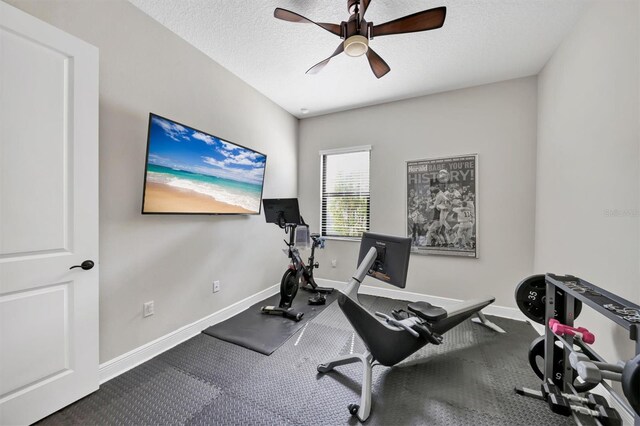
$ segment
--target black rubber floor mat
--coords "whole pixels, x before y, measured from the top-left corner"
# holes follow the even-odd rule
[[[302,319],[297,322],[281,316],[262,314],[260,308],[266,305],[277,306],[280,299],[280,294],[275,295],[255,304],[246,310],[227,320],[203,330],[205,334],[246,348],[266,355],[270,355],[308,322],[316,316],[337,299],[338,291],[334,290],[331,294],[326,295],[327,300],[325,305],[308,305],[307,300],[314,294],[301,290],[296,297],[292,306],[295,311],[304,313]]]
[[[318,374],[316,366],[340,355],[365,352],[365,347],[335,302],[317,314],[270,356],[201,334],[101,385],[98,391],[43,420],[37,426],[139,425],[211,425],[222,426],[253,425],[314,426],[359,425],[346,408],[349,403],[358,403],[363,368],[360,364],[343,365],[326,374]],[[508,319],[491,317],[508,334],[499,334],[468,320],[446,333],[442,345],[427,345],[393,368],[376,366],[372,375],[373,410],[365,426],[414,425],[445,426],[571,426],[573,419],[552,413],[544,401],[519,396],[514,391],[515,385],[538,389],[541,382],[528,365],[527,356],[530,341],[539,336],[529,324]],[[406,308],[406,302],[362,295],[358,298],[367,309],[388,312],[392,309]],[[280,317],[254,317],[256,327],[264,327],[268,320],[287,321]],[[298,303],[304,305],[309,294],[300,292]],[[256,313],[261,303],[250,311]]]

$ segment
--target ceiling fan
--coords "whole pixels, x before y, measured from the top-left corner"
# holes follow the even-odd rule
[[[314,24],[344,39],[331,56],[311,67],[306,73],[316,74],[324,68],[332,58],[343,52],[354,57],[366,54],[371,68],[376,77],[380,78],[390,71],[390,67],[369,45],[369,41],[376,37],[397,34],[425,31],[439,28],[443,26],[446,14],[446,7],[439,7],[419,12],[378,25],[365,21],[364,16],[372,0],[347,0],[347,5],[350,16],[348,21],[337,24],[315,22],[294,12],[280,8],[274,9],[274,17],[286,21],[300,23],[309,23]]]

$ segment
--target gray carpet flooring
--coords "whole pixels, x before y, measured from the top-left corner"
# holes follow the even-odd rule
[[[348,414],[347,404],[359,402],[361,370],[357,364],[339,367],[324,376],[317,373],[317,365],[339,355],[364,351],[363,343],[353,332],[337,303],[333,303],[272,354],[268,356],[201,334],[102,385],[98,391],[41,421],[43,425],[354,425],[359,422]],[[367,425],[570,425],[571,420],[552,414],[544,402],[516,395],[513,390],[516,385],[538,388],[539,382],[527,363],[528,345],[537,336],[529,324],[500,318],[491,318],[508,333],[500,334],[468,321],[448,332],[442,345],[427,346],[393,368],[375,366],[373,372],[373,409]],[[369,310],[386,312],[406,306],[406,302],[362,295],[360,300]]]

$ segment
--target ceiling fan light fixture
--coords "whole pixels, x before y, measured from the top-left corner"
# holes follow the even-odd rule
[[[316,64],[307,70],[305,74],[317,74],[328,64],[331,59],[340,54],[344,53],[349,56],[354,57],[365,55],[372,71],[378,80],[390,71],[389,65],[369,46],[369,38],[398,34],[412,33],[433,30],[440,28],[444,25],[447,7],[443,6],[430,9],[408,15],[378,25],[365,21],[364,16],[372,0],[346,0],[350,16],[347,21],[343,21],[338,24],[320,22],[316,22],[294,12],[280,8],[274,9],[274,18],[285,21],[299,23],[313,24],[343,39],[332,55]]]
[[[368,39],[361,35],[354,35],[347,38],[344,42],[344,51],[348,56],[355,57],[360,56],[366,53],[368,49]]]

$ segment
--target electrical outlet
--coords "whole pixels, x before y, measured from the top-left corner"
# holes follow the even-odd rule
[[[154,313],[154,301],[150,301],[143,304],[143,317],[147,317],[153,315]]]
[[[331,262],[331,266],[332,268],[336,268],[337,266],[337,259],[332,259]]]
[[[220,282],[219,280],[215,280],[213,284],[213,291],[214,293],[220,291]]]

